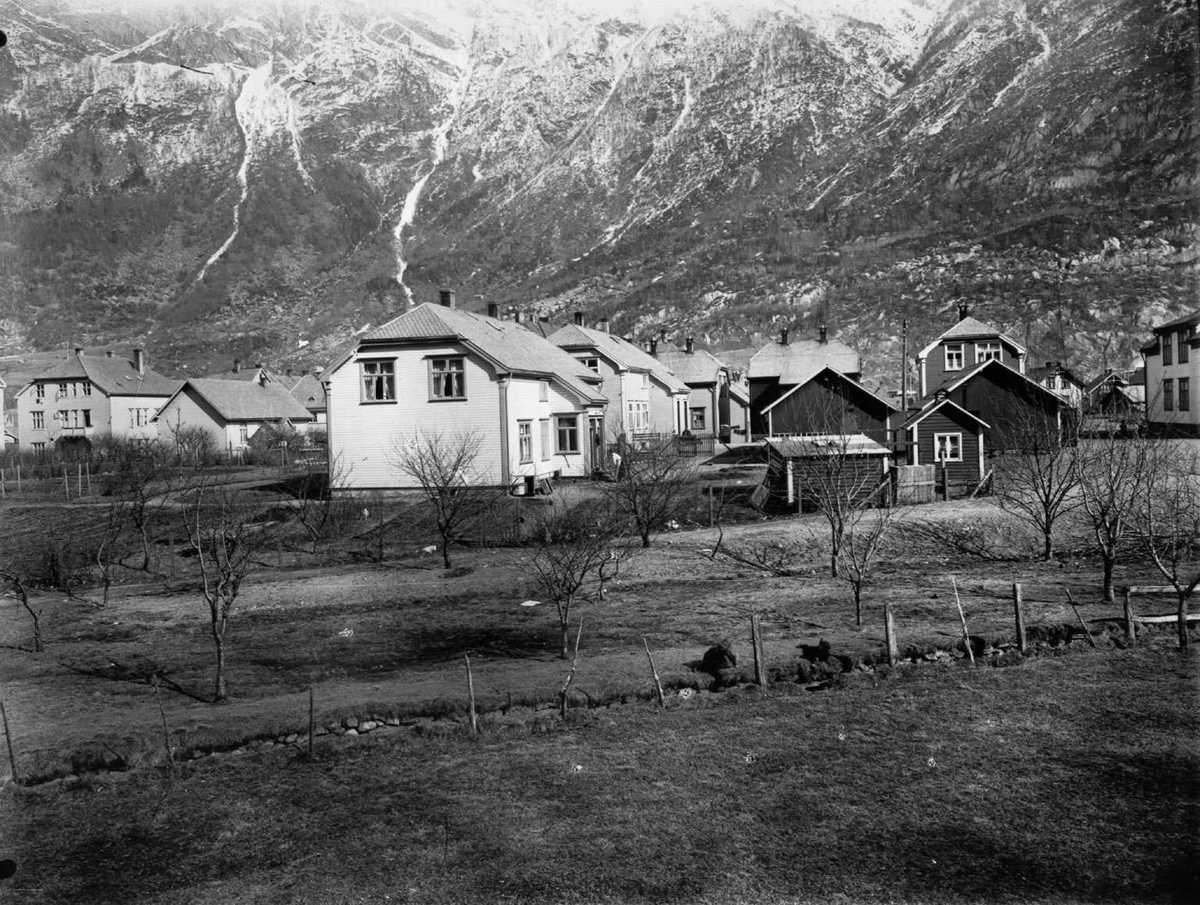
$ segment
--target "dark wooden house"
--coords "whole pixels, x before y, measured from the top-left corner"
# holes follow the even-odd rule
[[[896,410],[892,404],[868,390],[856,381],[831,367],[823,366],[810,376],[790,388],[761,411],[768,437],[810,434],[862,434],[881,444],[888,443],[892,426],[891,419]]]
[[[991,360],[974,368],[958,380],[943,387],[939,394],[950,399],[963,409],[989,425],[986,433],[989,452],[1019,452],[1049,440],[1056,442],[1072,434],[1076,425],[1077,411],[1061,397],[998,360]]]
[[[765,441],[768,465],[764,485],[768,493],[765,507],[783,510],[813,510],[826,487],[835,487],[857,501],[866,501],[876,496],[881,502],[887,499],[886,487],[881,487],[887,479],[891,452],[887,447],[862,434],[772,438]]]
[[[908,418],[902,426],[908,465],[935,465],[937,469],[937,482],[944,488],[943,480],[948,482],[951,496],[961,496],[972,492],[985,477],[985,434],[990,425],[946,396],[931,401]]]
[[[920,393],[923,398],[932,398],[937,391],[987,362],[996,361],[1023,375],[1026,370],[1026,350],[1012,338],[993,327],[970,316],[967,305],[959,305],[959,321],[919,351],[917,358],[920,374]]]
[[[787,328],[782,329],[779,341],[770,343],[758,349],[750,359],[748,367],[748,381],[751,416],[751,432],[756,437],[765,436],[768,432],[764,410],[795,386],[803,384],[824,368],[829,367],[854,380],[861,376],[861,365],[858,353],[844,343],[828,337],[827,329],[821,325],[817,340],[806,339],[796,340],[791,339]]]

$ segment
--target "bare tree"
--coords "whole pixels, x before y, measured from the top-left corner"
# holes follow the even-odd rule
[[[621,564],[628,554],[628,549],[615,546],[616,526],[607,507],[582,506],[555,515],[543,524],[542,541],[532,561],[534,582],[542,595],[551,599],[555,605],[560,632],[560,657],[567,660],[569,636],[568,626],[574,604],[581,601],[594,601],[604,598],[606,583],[618,575]]]
[[[661,530],[680,512],[687,499],[695,493],[696,468],[690,460],[679,456],[672,438],[647,441],[643,444],[624,444],[620,449],[621,460],[616,481],[609,488],[609,494],[616,508],[631,520],[644,547],[650,547],[652,535]]]
[[[394,446],[392,460],[397,467],[417,483],[433,511],[437,533],[440,537],[444,566],[451,568],[449,550],[451,543],[462,543],[467,531],[482,520],[491,510],[497,496],[495,489],[480,485],[475,470],[475,463],[480,453],[482,439],[478,434],[466,433],[452,435],[422,432],[412,436],[400,438]]]
[[[1153,459],[1153,441],[1139,438],[1123,438],[1114,430],[1101,437],[1080,442],[1076,455],[1080,503],[1088,519],[1103,566],[1103,594],[1106,601],[1114,601],[1113,573],[1116,563],[1134,540],[1135,521],[1144,500],[1149,465]]]
[[[1146,489],[1138,515],[1140,533],[1149,557],[1159,572],[1175,591],[1178,603],[1178,636],[1180,649],[1186,649],[1189,642],[1187,621],[1190,598],[1200,584],[1200,452],[1164,443],[1156,446],[1146,465]]]
[[[40,624],[40,614],[30,603],[24,580],[17,572],[6,568],[0,568],[0,595],[17,600],[30,616],[32,627],[34,652],[41,653],[44,648]]]
[[[348,471],[343,467],[341,456],[337,455],[329,464],[326,473],[314,472],[303,477],[296,496],[296,506],[297,520],[308,536],[314,555],[320,542],[331,535],[340,535],[357,507],[348,500],[336,498],[333,491],[343,485]]]
[[[1017,414],[1006,423],[1009,446],[1014,450],[997,461],[995,489],[1000,505],[1037,530],[1042,537],[1042,558],[1047,561],[1053,560],[1055,528],[1061,518],[1080,506],[1079,475],[1073,438],[1064,436],[1056,423],[1042,416],[1039,411]]]
[[[191,498],[184,507],[184,524],[189,544],[196,554],[202,593],[209,610],[211,634],[215,651],[214,703],[227,699],[227,686],[225,670],[226,636],[229,620],[244,579],[259,562],[255,558],[266,542],[265,530],[248,523],[250,514],[245,508],[237,505],[229,491],[201,485],[188,492]]]
[[[862,627],[862,590],[869,580],[878,556],[884,547],[896,510],[891,507],[859,507],[851,509],[846,519],[842,541],[839,550],[840,574],[851,587],[854,597],[856,626]]]

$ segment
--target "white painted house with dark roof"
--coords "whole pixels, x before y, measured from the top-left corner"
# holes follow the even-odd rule
[[[498,319],[494,307],[487,316],[456,308],[452,291],[442,291],[442,305],[424,303],[362,336],[356,346],[324,371],[330,461],[344,491],[415,487],[415,481],[398,466],[402,446],[421,436],[441,435],[449,440],[469,433],[479,439],[479,452],[464,480],[473,484],[509,487],[520,494],[536,479],[553,475],[586,476],[602,464],[605,400],[598,375],[556,346],[517,323]]]
[[[748,388],[744,381],[733,380],[732,369],[720,359],[704,349],[696,347],[692,338],[687,338],[684,349],[657,347],[655,358],[689,387],[685,429],[697,437],[722,437],[727,443],[735,434],[746,439],[749,426],[749,403]]]
[[[312,415],[283,385],[273,382],[264,372],[257,380],[198,378],[188,379],[163,405],[156,417],[160,438],[167,442],[182,430],[200,429],[210,436],[216,449],[225,454],[237,454],[245,451],[256,433],[268,424],[295,428],[312,420]]]
[[[577,313],[573,322],[552,332],[546,339],[564,350],[600,378],[602,391],[609,401],[606,423],[607,439],[614,440],[623,436],[629,439],[652,434],[673,436],[681,433],[686,425],[688,399],[691,389],[662,362],[630,341],[604,330],[584,327],[582,313]]]
[[[142,349],[135,349],[130,360],[110,352],[105,355],[89,355],[77,348],[71,355],[38,371],[16,397],[18,432],[22,448],[41,451],[59,442],[88,441],[101,435],[140,440],[152,440],[158,436],[153,421],[154,414],[180,385],[180,380],[166,377],[148,367]]]

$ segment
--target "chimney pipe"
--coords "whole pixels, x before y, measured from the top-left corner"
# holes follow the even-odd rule
[[[685,353],[689,355],[694,354],[694,341],[692,337],[687,337],[685,343]]]
[[[827,343],[827,327],[824,323],[819,326],[819,341],[822,345]]]
[[[498,303],[491,302],[487,304],[487,314],[488,318],[499,319],[499,307]]]
[[[74,347],[74,353],[77,358],[82,355],[84,351],[82,347]]]
[[[584,322],[584,313],[581,311],[575,311],[574,314],[574,324],[578,326],[583,326]]]
[[[782,328],[780,342],[783,345],[789,345],[789,328],[787,327]]]
[[[657,357],[658,339],[653,337],[649,342],[649,354],[654,357]]]
[[[441,289],[439,292],[439,301],[442,306],[453,309],[456,305],[455,291],[451,289]]]
[[[967,303],[963,302],[958,304],[958,315],[959,321],[966,319],[969,315],[969,307]]]
[[[144,350],[140,348],[135,348],[133,351],[133,364],[140,377],[144,375],[145,367],[145,361]]]
[[[609,333],[609,321],[607,317],[599,319],[599,327],[605,334]]]
[[[522,321],[522,312],[518,309],[513,309],[513,319],[514,323],[520,324]]]
[[[660,329],[659,336],[659,341],[665,343],[667,340],[667,331],[664,329]]]
[[[240,373],[241,367],[241,360],[238,358],[234,358],[233,363],[232,369],[234,374]]]
[[[113,350],[109,349],[107,350],[106,351],[106,358],[110,358],[110,359],[114,357],[114,353]]]

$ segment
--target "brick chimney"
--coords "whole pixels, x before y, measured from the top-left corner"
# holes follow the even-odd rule
[[[969,316],[970,310],[968,304],[964,302],[958,304],[958,318],[960,322]]]
[[[694,341],[692,337],[687,337],[685,341],[685,354],[689,355],[694,354]]]
[[[487,305],[487,316],[494,319],[499,319],[499,307],[498,303],[490,302]]]
[[[452,309],[456,307],[456,295],[453,289],[444,288],[439,290],[439,303],[443,306]]]
[[[825,324],[821,324],[818,331],[819,343],[826,344],[828,340],[827,327]]]
[[[609,321],[607,317],[605,317],[600,319],[598,323],[601,330],[605,333],[609,333]]]
[[[583,326],[584,322],[584,313],[581,311],[575,311],[574,314],[574,324],[578,326]]]
[[[785,327],[781,329],[781,334],[780,343],[783,345],[789,345],[789,327]]]
[[[133,366],[137,371],[139,376],[143,376],[145,371],[145,359],[144,350],[140,348],[133,348]]]

